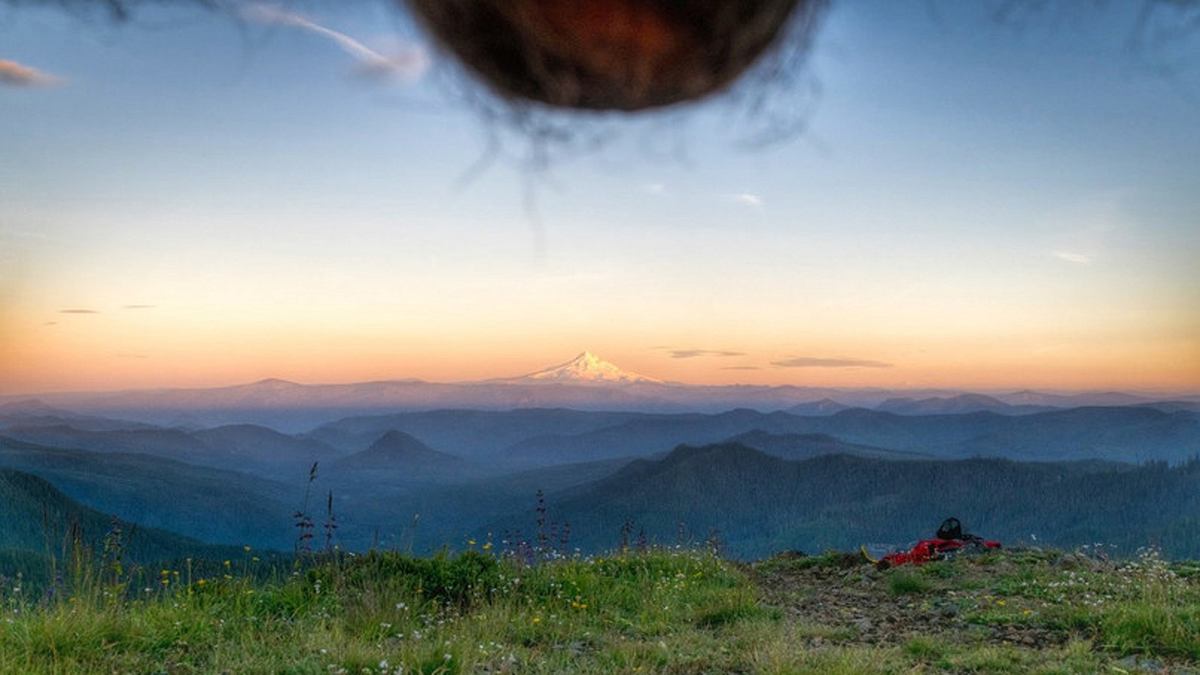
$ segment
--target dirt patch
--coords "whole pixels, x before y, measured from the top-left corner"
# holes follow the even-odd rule
[[[797,637],[816,647],[830,642],[873,645],[903,645],[918,639],[964,644],[1015,645],[1032,649],[1062,645],[1074,636],[1070,632],[1030,626],[990,625],[977,619],[979,607],[997,602],[989,590],[1014,568],[1003,560],[982,566],[961,560],[952,565],[925,569],[913,567],[879,570],[860,558],[839,554],[819,557],[790,556],[768,560],[746,567],[746,571],[761,590],[764,603],[779,610],[796,628]]]

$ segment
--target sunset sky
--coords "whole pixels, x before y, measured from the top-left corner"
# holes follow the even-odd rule
[[[154,8],[126,26],[52,10],[0,9],[0,394],[161,386],[223,385],[277,377],[311,383],[400,378],[459,380],[516,375],[563,361],[586,349],[634,372],[683,382],[866,386],[1200,391],[1200,36],[1179,42],[1142,40],[1134,8],[1051,12],[1001,26],[974,3],[846,1],[830,12],[809,64],[817,94],[780,95],[773,112],[811,103],[804,132],[761,147],[745,142],[764,118],[746,120],[745,103],[717,101],[690,110],[583,126],[612,136],[597,152],[563,154],[542,176],[519,163],[527,143],[462,101],[460,80],[401,14],[384,3],[360,3],[328,13],[329,3],[250,6],[240,15]],[[487,164],[489,131],[501,134],[504,153]]]

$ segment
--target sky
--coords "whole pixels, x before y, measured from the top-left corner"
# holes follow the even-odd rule
[[[307,383],[405,378],[452,381],[517,375],[565,360],[586,349],[634,372],[686,383],[1200,392],[1200,36],[1157,41],[1158,30],[1140,29],[1134,4],[1096,9],[1070,3],[1000,23],[984,2],[845,0],[833,5],[793,86],[773,85],[767,112],[752,112],[745,94],[647,116],[574,122],[575,140],[605,139],[589,149],[555,147],[548,165],[530,165],[530,138],[483,115],[461,74],[391,3],[248,4],[238,13],[151,7],[126,24],[62,11],[0,6],[0,394],[232,384],[274,376]],[[805,123],[798,133],[756,144],[774,114]]]

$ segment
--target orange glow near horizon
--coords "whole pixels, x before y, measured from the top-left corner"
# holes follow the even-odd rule
[[[338,253],[327,259],[323,251],[288,257],[199,250],[203,265],[149,264],[148,255],[99,245],[107,256],[85,249],[69,254],[25,240],[24,272],[0,285],[0,394],[140,388],[225,386],[270,378],[319,383],[415,378],[431,381],[463,381],[516,376],[567,360],[587,349],[623,368],[662,380],[690,383],[905,388],[1104,390],[1195,392],[1200,389],[1200,293],[1177,275],[1127,277],[1045,258],[1033,259],[999,282],[990,272],[1005,260],[949,266],[936,274],[917,271],[907,283],[895,283],[896,272],[830,254],[836,268],[823,275],[758,262],[719,276],[692,260],[732,246],[735,234],[710,234],[675,264],[595,263],[588,254],[562,255],[554,268],[529,266],[517,252],[489,259],[473,256],[438,264],[396,265],[389,251],[343,263]],[[770,262],[781,236],[756,243],[747,258]],[[668,250],[673,241],[651,241],[646,251]],[[1133,264],[1146,267],[1162,262],[1134,254]],[[445,246],[458,245],[452,230]]]
[[[225,310],[162,306],[132,308],[92,305],[89,313],[73,312],[71,307],[24,307],[7,313],[0,350],[0,394],[175,387],[228,386],[272,377],[313,384],[413,378],[444,382],[513,377],[568,360],[585,348],[627,370],[663,380],[706,385],[736,384],[898,388],[1109,390],[1195,393],[1200,387],[1200,348],[1186,336],[1189,326],[1173,326],[1169,315],[1161,323],[1072,330],[1000,329],[1001,317],[976,317],[983,325],[941,323],[937,331],[919,332],[894,320],[892,332],[864,325],[820,332],[758,318],[765,331],[723,331],[708,322],[672,315],[653,322],[633,311],[608,322],[604,316],[584,316],[565,326],[524,327],[529,318],[490,316],[491,325],[473,326],[466,319],[418,324],[358,315],[362,308],[309,308],[308,316],[268,317],[249,308]],[[752,319],[743,312],[729,325],[744,326]],[[823,365],[783,367],[807,359]]]

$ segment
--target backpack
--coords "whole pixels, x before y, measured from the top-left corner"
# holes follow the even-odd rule
[[[957,518],[952,517],[945,519],[937,531],[935,538],[945,540],[959,540],[963,539],[963,531],[961,523]]]

